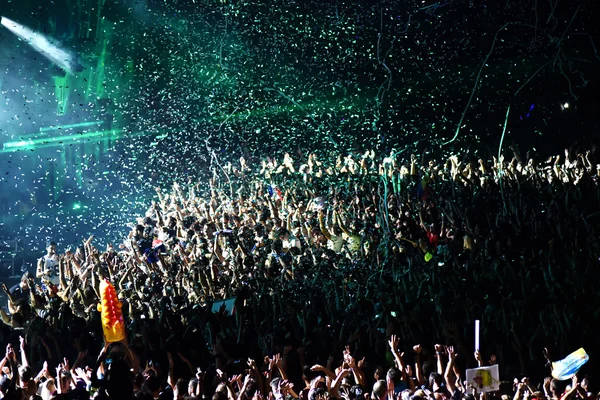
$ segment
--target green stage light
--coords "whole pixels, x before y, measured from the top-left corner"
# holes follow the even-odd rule
[[[32,140],[20,140],[22,141],[13,142],[9,142],[4,145],[4,148],[21,148],[30,146],[34,144]]]
[[[41,128],[40,128],[39,132],[45,132],[57,130],[65,130],[75,128],[87,127],[92,126],[96,126],[100,125],[104,122],[102,121],[94,121],[90,122],[84,122],[66,125],[60,125]]]
[[[20,150],[27,148],[38,148],[56,145],[76,143],[82,140],[108,136],[117,137],[122,133],[122,129],[113,129],[104,131],[84,133],[85,134],[75,134],[52,137],[24,140],[12,142],[8,142],[4,144],[4,148],[0,152],[8,152]]]
[[[80,210],[82,207],[81,203],[76,202],[75,204],[74,202],[72,209],[75,210]]]

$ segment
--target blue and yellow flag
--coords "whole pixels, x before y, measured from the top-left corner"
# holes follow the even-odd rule
[[[572,353],[562,360],[556,362],[552,362],[552,378],[559,380],[567,380],[573,377],[578,371],[589,359],[589,357],[583,348],[581,348],[576,351]]]

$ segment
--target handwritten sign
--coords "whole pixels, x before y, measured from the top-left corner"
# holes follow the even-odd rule
[[[467,369],[466,374],[467,384],[476,388],[478,392],[491,392],[499,390],[500,379],[499,374],[499,368],[497,364],[490,366],[471,369]]]

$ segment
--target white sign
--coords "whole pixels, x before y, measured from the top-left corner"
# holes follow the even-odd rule
[[[491,392],[499,390],[500,381],[498,364],[490,366],[471,369],[467,369],[466,372],[467,385],[475,388],[479,392]]]
[[[475,322],[475,350],[478,351],[480,350],[480,322],[481,321],[477,320]]]

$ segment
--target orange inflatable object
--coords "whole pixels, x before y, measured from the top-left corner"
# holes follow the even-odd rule
[[[118,342],[125,339],[125,332],[124,321],[121,310],[122,304],[118,299],[116,291],[113,285],[107,280],[102,280],[100,284],[100,288],[101,302],[98,306],[98,310],[101,314],[102,326],[106,342],[110,343],[114,342]]]

